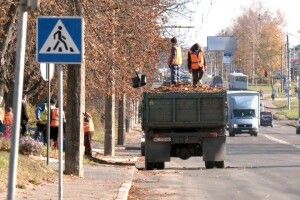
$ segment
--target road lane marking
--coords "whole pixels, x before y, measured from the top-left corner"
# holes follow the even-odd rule
[[[298,149],[300,149],[300,147],[299,147],[295,145],[290,143],[283,140],[281,140],[266,134],[262,134],[262,136],[263,136],[270,140],[278,143],[292,146]]]

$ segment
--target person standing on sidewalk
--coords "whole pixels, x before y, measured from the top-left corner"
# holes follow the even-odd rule
[[[7,140],[9,140],[11,136],[11,128],[13,124],[13,116],[12,109],[11,107],[7,107],[5,110],[5,114],[4,116],[3,123],[5,127],[4,135]]]
[[[21,111],[21,129],[20,134],[21,136],[25,136],[27,132],[28,120],[29,120],[27,108],[27,96],[25,95],[23,95]]]
[[[50,139],[53,140],[54,145],[52,146],[57,147],[58,134],[59,122],[59,110],[56,106],[56,102],[57,103],[55,99],[51,99],[50,102]]]
[[[204,53],[198,43],[195,43],[191,48],[189,52],[188,53],[188,58],[187,63],[188,61],[188,68],[190,73],[192,73],[193,82],[193,86],[196,86],[200,80],[201,80],[205,70],[206,70],[206,62]]]
[[[45,103],[39,103],[37,106],[35,114],[36,114],[36,124],[37,128],[35,136],[35,139],[40,139],[38,138],[42,137],[44,145],[47,144],[47,125],[48,111],[47,104]]]
[[[171,40],[172,45],[171,52],[168,62],[169,67],[171,71],[171,84],[175,84],[179,83],[180,79],[179,69],[182,63],[182,54],[181,47],[178,45],[177,40],[174,36]]]
[[[84,141],[85,151],[85,155],[89,157],[92,157],[92,136],[94,132],[94,124],[91,115],[89,113],[85,112],[84,114],[83,112],[84,118]]]

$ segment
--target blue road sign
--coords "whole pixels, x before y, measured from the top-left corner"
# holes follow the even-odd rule
[[[83,62],[84,49],[83,34],[83,17],[47,17],[43,16],[37,18],[37,62],[42,63],[70,64],[79,64]]]

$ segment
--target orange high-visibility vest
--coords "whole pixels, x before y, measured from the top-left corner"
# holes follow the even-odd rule
[[[11,112],[6,112],[4,116],[3,123],[4,125],[8,126],[12,126],[13,124],[13,113]]]
[[[202,51],[201,51],[198,53],[197,53],[190,51],[191,65],[191,69],[196,69],[203,68],[204,66],[204,55]]]
[[[59,127],[59,112],[58,108],[53,108],[55,109],[51,109],[51,119],[50,126],[53,127]]]
[[[92,119],[93,118],[89,118],[89,119],[88,123],[87,121],[84,121],[84,133],[93,132],[94,130],[94,125]]]

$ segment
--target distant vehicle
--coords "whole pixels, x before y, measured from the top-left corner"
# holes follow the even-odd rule
[[[296,129],[296,134],[300,134],[300,119],[297,120]]]
[[[260,125],[263,126],[269,126],[273,127],[273,116],[271,112],[261,112],[260,115]]]
[[[254,91],[227,91],[228,113],[228,122],[229,136],[235,136],[235,134],[239,134],[246,133],[250,134],[252,136],[257,136],[259,128],[260,118],[260,102],[259,93]]]
[[[222,88],[223,86],[223,80],[221,76],[214,76],[212,79],[212,81],[211,86],[214,87]]]
[[[180,77],[181,84],[182,83],[187,84],[191,84],[192,82],[192,78],[190,74],[188,73],[184,74],[183,73]]]
[[[202,84],[209,85],[211,85],[213,77],[211,77],[213,76],[205,73],[204,74],[201,80],[202,82]]]
[[[230,73],[229,78],[229,90],[248,90],[248,76],[242,73],[238,73],[234,72],[235,73]]]

